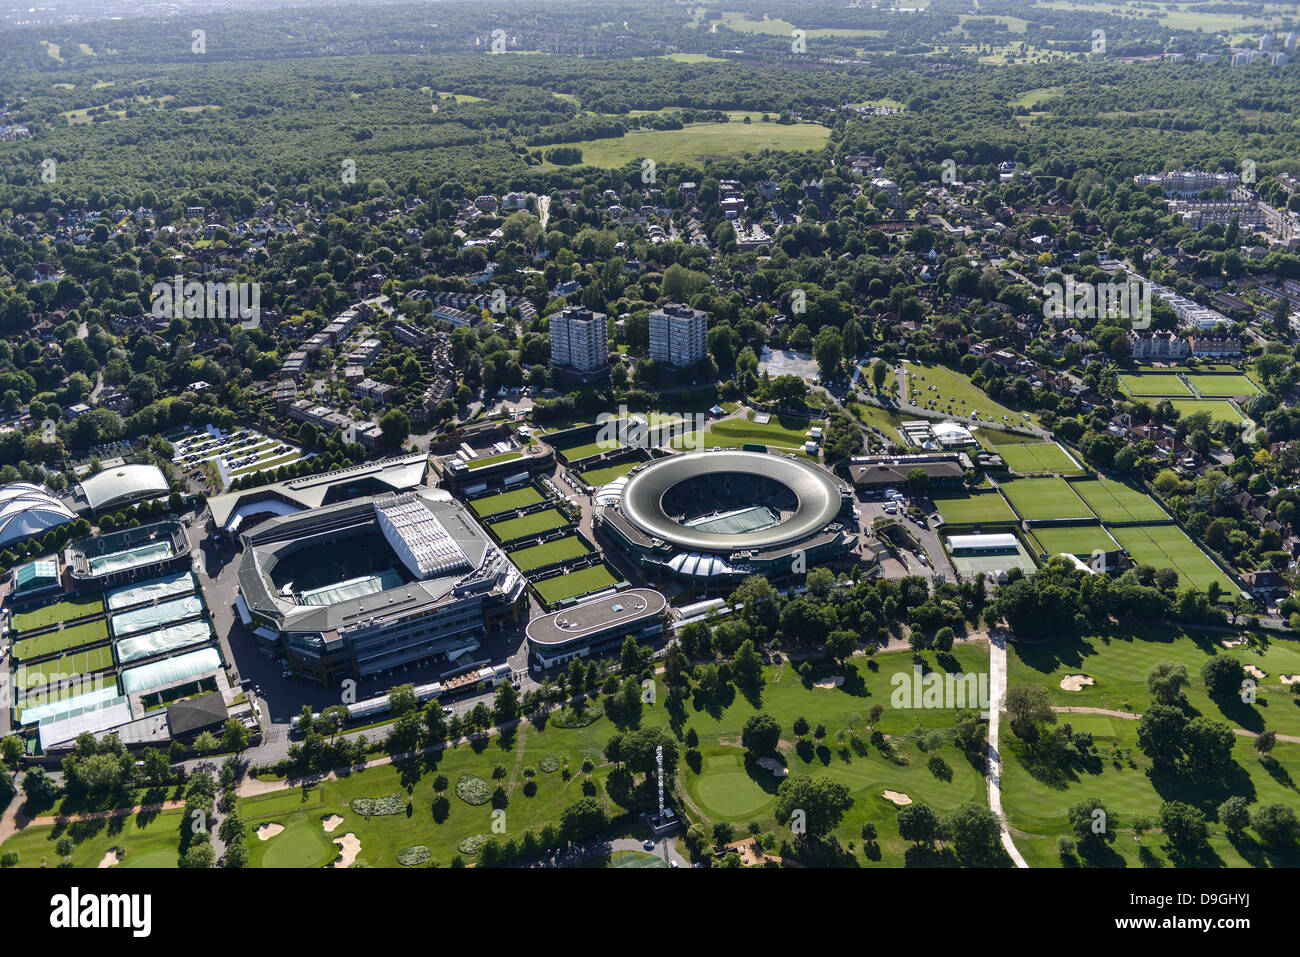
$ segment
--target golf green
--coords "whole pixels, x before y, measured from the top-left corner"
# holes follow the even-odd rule
[[[319,821],[313,821],[309,818],[300,818],[291,822],[284,831],[268,840],[268,846],[261,865],[268,868],[315,868],[322,867],[337,858],[338,848],[327,840]]]

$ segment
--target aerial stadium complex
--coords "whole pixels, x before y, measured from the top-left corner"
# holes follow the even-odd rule
[[[853,510],[850,487],[821,467],[799,459],[756,452],[728,449],[672,455],[641,466],[596,492],[594,524],[651,573],[708,584],[724,584],[754,573],[778,579],[850,552],[858,541],[850,519],[841,518]]]
[[[462,505],[440,489],[422,488],[412,491],[366,497],[269,519],[243,535],[244,550],[239,564],[237,610],[245,624],[287,657],[295,674],[326,684],[369,676],[421,661],[459,661],[478,648],[486,632],[517,624],[527,613],[524,578]]]

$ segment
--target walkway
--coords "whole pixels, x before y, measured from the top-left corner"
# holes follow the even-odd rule
[[[1138,720],[1142,717],[1140,713],[1083,706],[1075,707],[1068,707],[1054,706],[1052,710],[1058,713],[1072,713],[1100,715],[1128,720]],[[1300,736],[1280,734],[1276,734],[1276,741],[1300,744]],[[1238,736],[1256,738],[1259,733],[1239,728],[1232,728],[1233,733]]]
[[[999,717],[1006,695],[1007,675],[1005,633],[994,631],[989,634],[990,656],[990,699],[988,742],[988,789],[989,807],[998,817],[1003,847],[1018,867],[1025,868],[1029,866],[1013,843],[1002,807],[1000,783],[1001,766],[999,749]]]

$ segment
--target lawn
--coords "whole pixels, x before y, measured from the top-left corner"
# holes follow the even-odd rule
[[[631,461],[623,463],[579,473],[581,478],[590,485],[598,488],[615,480],[625,475],[633,468],[643,463],[639,461]]]
[[[972,417],[977,413],[980,420],[992,419],[1010,422],[1022,421],[1019,414],[995,401],[984,392],[973,385],[967,376],[942,366],[908,362],[904,366],[907,376],[907,386],[911,402],[936,413]]]
[[[1109,552],[1117,548],[1115,543],[1100,525],[1084,525],[1082,526],[1043,526],[1035,527],[1032,532],[1033,536],[1049,556],[1065,553],[1081,557],[1086,561],[1095,551]]]
[[[860,421],[881,431],[894,442],[902,442],[903,440],[898,428],[905,417],[895,412],[862,402],[850,402],[847,407]]]
[[[499,464],[524,457],[521,451],[511,451],[505,453],[489,456],[485,456],[472,459],[467,462],[467,468],[472,471],[473,470]]]
[[[539,595],[548,605],[608,588],[619,583],[621,578],[610,570],[609,566],[603,563],[553,577],[533,584]]]
[[[577,535],[569,535],[556,540],[515,550],[509,553],[509,557],[520,570],[526,573],[538,568],[585,555],[591,551],[590,547]]]
[[[1021,516],[1030,521],[1040,521],[1064,519],[1085,519],[1094,517],[1092,512],[1071,489],[1070,483],[1059,477],[1023,478],[1001,483],[1001,488],[1007,498]]]
[[[1169,517],[1157,502],[1143,491],[1125,483],[1099,476],[1095,479],[1072,482],[1071,487],[1103,521],[1109,524],[1120,523],[1157,522],[1168,520]]]
[[[616,439],[610,438],[562,448],[555,448],[556,452],[564,457],[567,462],[572,463],[607,452],[613,451],[625,447]]]
[[[503,543],[549,531],[569,524],[568,518],[556,508],[551,508],[518,518],[490,524],[489,528]]]
[[[1224,592],[1224,598],[1230,600],[1239,594],[1240,587],[1232,582],[1196,544],[1176,525],[1114,527],[1112,534],[1135,562],[1157,568],[1171,568],[1178,572],[1180,585],[1193,585],[1199,588],[1207,588],[1212,581],[1217,581]]]
[[[1193,394],[1186,384],[1182,382],[1176,370],[1124,373],[1118,376],[1121,387],[1134,397],[1186,397],[1191,398]]]
[[[1258,394],[1260,390],[1247,376],[1239,374],[1204,373],[1188,373],[1187,378],[1193,388],[1203,396],[1212,398],[1216,397],[1251,396]]]
[[[25,665],[15,672],[15,681],[21,689],[28,689],[38,685],[53,683],[80,675],[89,675],[112,668],[114,664],[112,648],[106,644],[100,647],[73,653],[35,665]]]
[[[630,132],[623,136],[581,141],[570,144],[582,150],[582,164],[610,169],[620,167],[643,158],[650,158],[660,165],[678,164],[695,165],[706,161],[737,158],[767,150],[780,151],[802,151],[822,149],[831,133],[828,127],[810,123],[782,124],[762,121],[760,112],[730,112],[730,122],[693,123],[676,130]],[[747,115],[751,122],[743,122]],[[548,162],[543,168],[553,167]]]
[[[1172,405],[1184,418],[1199,412],[1209,412],[1213,421],[1232,423],[1241,423],[1246,419],[1229,401],[1222,399],[1170,399]]]
[[[177,866],[179,837],[184,815],[183,809],[135,815],[125,814],[106,819],[67,824],[32,826],[24,829],[0,846],[0,852],[16,852],[19,856],[19,867],[56,866],[60,862],[54,845],[65,833],[77,841],[70,861],[75,868],[96,868],[109,850],[119,846],[126,850],[126,858],[116,866],[128,868],[173,868]]]
[[[1003,523],[1016,523],[1016,517],[1000,494],[996,490],[958,496],[945,496],[933,495],[932,497],[945,525],[979,525]]]
[[[16,660],[28,660],[60,652],[65,650],[106,640],[108,636],[108,627],[105,619],[97,619],[14,642],[11,656]]]
[[[521,488],[473,500],[469,504],[475,514],[482,518],[532,505],[543,501],[543,495],[533,486],[525,486]]]
[[[94,594],[75,597],[21,612],[13,612],[11,618],[12,629],[16,632],[23,632],[41,629],[61,622],[83,617],[102,612],[104,607],[102,596]]]
[[[996,450],[1010,469],[1021,474],[1059,473],[1073,475],[1082,474],[1083,471],[1060,446],[1053,442],[1024,442],[996,446]]]
[[[675,437],[671,443],[674,448],[681,448],[689,442],[694,442],[693,449],[710,448],[739,448],[746,444],[758,444],[785,450],[802,451],[804,443],[809,440],[807,433],[814,425],[825,426],[825,421],[791,416],[775,416],[767,423],[754,423],[752,412],[748,412],[742,417],[735,417],[714,422],[697,440],[694,436]]]

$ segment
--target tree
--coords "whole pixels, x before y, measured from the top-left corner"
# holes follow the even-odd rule
[[[1055,723],[1056,717],[1047,691],[1040,686],[1028,684],[1018,684],[1008,687],[1005,704],[1011,728],[1021,738],[1028,741],[1036,740],[1042,725]]]
[[[1201,673],[1202,679],[1211,698],[1223,698],[1240,692],[1245,675],[1244,668],[1240,661],[1228,655],[1218,654],[1206,661]]]
[[[1251,818],[1251,822],[1262,842],[1267,846],[1277,849],[1289,848],[1295,844],[1300,829],[1295,811],[1290,807],[1280,802],[1257,808]]]
[[[1158,819],[1159,824],[1170,844],[1179,852],[1190,855],[1195,854],[1204,849],[1208,842],[1208,828],[1203,814],[1195,808],[1182,802],[1168,801],[1161,806]]]
[[[413,685],[408,684],[391,687],[388,692],[389,707],[390,715],[397,718],[418,708],[419,703]]]
[[[1148,672],[1146,681],[1148,690],[1157,703],[1170,706],[1183,698],[1185,689],[1190,683],[1185,665],[1161,659]]]
[[[210,732],[205,731],[199,735],[194,742],[194,749],[199,754],[206,754],[214,752],[221,746],[219,740]]]
[[[620,659],[621,672],[625,675],[632,676],[640,673],[643,666],[643,659],[640,647],[630,634],[625,640],[622,647]]]
[[[836,662],[843,664],[853,653],[857,645],[858,637],[855,632],[845,629],[838,629],[831,632],[825,643],[825,650]]]
[[[1257,736],[1255,740],[1255,750],[1262,756],[1268,755],[1273,749],[1276,743],[1277,737],[1276,732],[1271,730],[1266,730]]]
[[[1233,761],[1232,755],[1236,737],[1230,726],[1223,722],[1199,716],[1189,721],[1183,733],[1183,746],[1186,764],[1191,770],[1221,773],[1229,768]]]
[[[1240,835],[1250,823],[1249,801],[1243,795],[1233,795],[1218,806],[1218,818],[1230,835]]]
[[[887,363],[880,359],[876,359],[871,366],[871,375],[874,389],[878,394],[882,389],[885,381],[889,374],[890,369]]]
[[[235,719],[229,719],[224,723],[221,741],[222,751],[231,752],[237,755],[247,749],[251,736],[248,728],[241,722]]]
[[[379,423],[384,446],[388,448],[399,448],[411,434],[411,423],[409,418],[404,412],[394,409],[382,416]]]
[[[179,867],[189,869],[205,869],[212,868],[215,862],[215,853],[211,844],[205,840],[198,840],[192,843],[180,861]]]
[[[934,649],[940,652],[950,652],[954,646],[955,640],[955,633],[951,627],[945,626],[938,629],[935,634],[933,641]]]
[[[1143,713],[1138,725],[1137,734],[1138,746],[1152,761],[1156,768],[1171,768],[1176,766],[1183,754],[1184,736],[1188,723],[1187,715],[1180,709],[1166,705],[1152,705]]]
[[[988,866],[998,862],[1005,856],[1001,847],[1000,826],[997,816],[985,805],[975,802],[966,802],[954,810],[947,819],[946,828],[958,857],[964,866]]]
[[[810,725],[806,717],[800,715],[794,722],[792,727],[793,733],[800,737],[804,737],[809,733]]]
[[[775,751],[779,742],[782,729],[773,716],[765,712],[758,712],[747,719],[742,730],[742,746],[748,751],[756,755],[770,754]]]
[[[596,798],[584,797],[565,808],[561,815],[561,826],[565,839],[571,842],[581,841],[591,837],[603,830],[608,824],[607,814]]]
[[[1103,803],[1094,797],[1072,807],[1068,813],[1068,819],[1080,847],[1090,851],[1098,849],[1104,844],[1114,843],[1115,832],[1119,825],[1118,817],[1110,813]]]
[[[519,712],[519,701],[518,694],[511,681],[505,680],[499,686],[494,700],[493,715],[494,721],[499,724],[515,719]]]
[[[929,846],[942,836],[942,823],[938,815],[925,804],[914,803],[897,809],[897,826],[900,837],[913,843]]]
[[[774,816],[778,823],[796,823],[795,812],[802,811],[803,834],[799,835],[807,841],[827,835],[837,827],[845,812],[852,807],[854,800],[845,784],[823,777],[814,778],[804,775],[791,775],[784,779],[778,789]]]
[[[927,491],[929,487],[930,481],[928,473],[922,468],[917,467],[908,471],[906,478],[907,489],[914,495],[920,495]]]
[[[752,639],[745,639],[737,649],[733,662],[733,670],[737,686],[746,689],[757,689],[761,683],[762,669],[762,661],[756,649]]]

